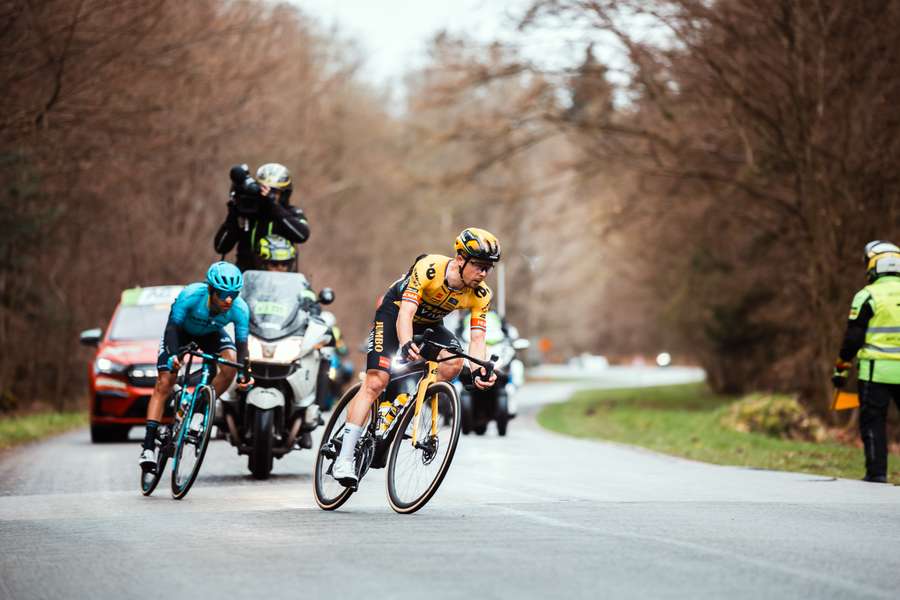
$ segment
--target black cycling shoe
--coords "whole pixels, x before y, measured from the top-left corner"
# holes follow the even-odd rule
[[[884,484],[888,483],[887,477],[882,475],[874,476],[867,475],[861,480],[863,481],[875,483],[880,483]]]

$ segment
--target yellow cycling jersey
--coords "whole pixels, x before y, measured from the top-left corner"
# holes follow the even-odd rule
[[[412,302],[418,306],[413,320],[414,324],[432,324],[441,322],[446,315],[455,310],[470,309],[471,319],[471,329],[486,330],[486,318],[490,308],[492,290],[483,282],[476,287],[456,290],[449,287],[446,280],[447,271],[452,259],[444,255],[432,254],[420,258],[413,266],[408,274],[393,284],[385,296],[385,301],[390,301],[399,307],[401,302]]]

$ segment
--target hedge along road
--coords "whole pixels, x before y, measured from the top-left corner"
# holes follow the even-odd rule
[[[90,445],[86,429],[0,453],[0,598],[117,598],[188,592],[232,598],[287,597],[399,597],[460,598],[731,597],[895,598],[900,576],[900,488],[798,474],[706,465],[619,445],[568,438],[542,430],[532,416],[541,403],[565,399],[579,386],[652,385],[696,378],[696,372],[611,369],[579,383],[529,383],[518,395],[523,414],[511,423],[509,436],[463,437],[450,474],[429,506],[413,516],[395,515],[386,504],[383,471],[370,472],[358,494],[337,513],[318,510],[311,494],[312,452],[293,454],[276,463],[273,479],[263,483],[250,479],[245,462],[224,441],[213,442],[197,483],[185,501],[172,501],[163,487],[148,499],[137,491],[137,444]]]

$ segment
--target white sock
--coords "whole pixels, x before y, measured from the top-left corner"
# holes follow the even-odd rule
[[[350,423],[346,423],[343,429],[343,439],[339,458],[354,461],[355,448],[363,430],[363,427]]]

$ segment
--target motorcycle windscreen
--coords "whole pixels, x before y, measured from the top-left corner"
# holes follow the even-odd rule
[[[300,273],[257,271],[244,272],[244,288],[242,294],[250,309],[250,334],[266,340],[274,340],[289,336],[303,335],[309,320],[309,308],[315,304],[316,296],[305,277]]]

